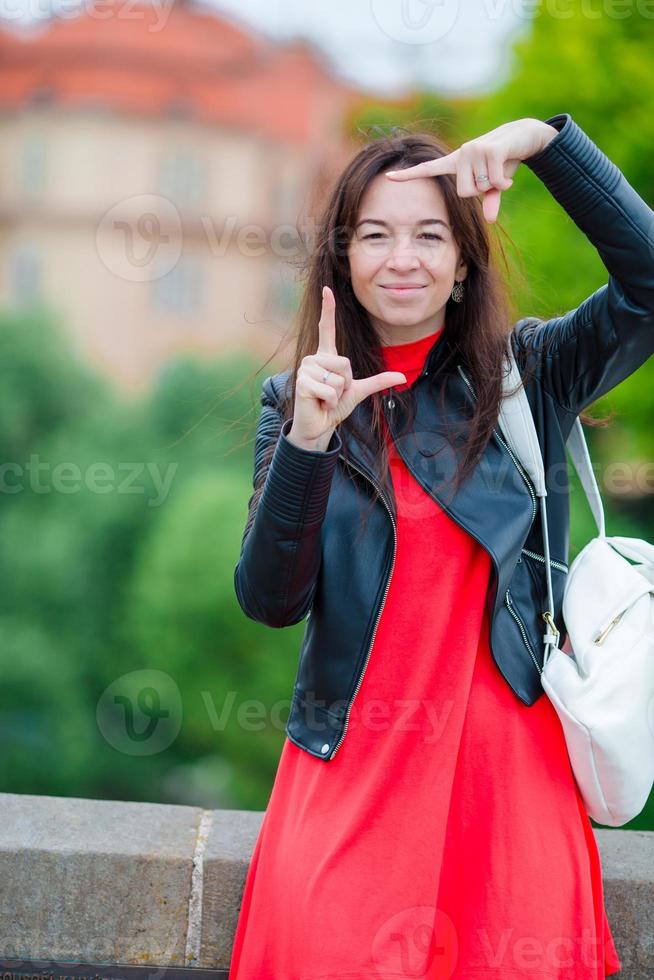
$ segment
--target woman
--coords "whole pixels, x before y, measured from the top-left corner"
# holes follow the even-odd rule
[[[599,852],[571,769],[558,716],[539,683],[542,664],[543,555],[532,485],[496,429],[509,334],[534,416],[546,466],[556,628],[564,635],[561,606],[567,568],[568,512],[564,443],[577,414],[639,367],[654,350],[654,276],[651,265],[652,212],[599,149],[565,112],[544,122],[529,118],[509,122],[453,151],[427,133],[387,137],[364,146],[342,174],[329,199],[299,315],[300,329],[293,367],[264,381],[256,438],[254,484],[234,583],[244,613],[274,628],[307,620],[281,760],[247,875],[232,956],[230,980],[359,980],[412,978],[596,980],[621,969],[604,908]],[[487,232],[522,160],[540,177],[597,249],[611,276],[608,283],[567,315],[544,322],[529,317],[510,329],[509,309]]]

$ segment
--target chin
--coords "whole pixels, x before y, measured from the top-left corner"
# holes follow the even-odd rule
[[[418,309],[412,309],[400,310],[395,309],[382,312],[381,318],[390,324],[397,326],[412,326],[419,322],[429,318],[429,313]]]

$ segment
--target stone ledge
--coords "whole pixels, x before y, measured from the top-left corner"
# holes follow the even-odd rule
[[[189,967],[227,970],[247,870],[264,812],[237,810],[205,811],[198,807],[12,794],[0,794],[0,959],[65,961]],[[624,967],[615,980],[654,980],[654,832],[599,829],[594,831],[602,859],[607,913]]]

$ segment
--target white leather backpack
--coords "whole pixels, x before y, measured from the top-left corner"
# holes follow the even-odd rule
[[[588,813],[600,825],[621,826],[642,812],[654,784],[654,546],[642,539],[606,535],[603,507],[580,421],[577,417],[566,444],[597,524],[598,535],[585,546],[571,564],[566,581],[562,612],[569,640],[559,648],[559,633],[553,621],[553,602],[546,511],[546,491],[543,461],[528,400],[522,385],[514,394],[505,396],[498,421],[506,439],[531,478],[540,501],[547,586],[547,609],[543,611],[544,664],[540,680],[562,723],[572,768]],[[512,369],[504,384],[506,392],[522,382],[509,342]]]

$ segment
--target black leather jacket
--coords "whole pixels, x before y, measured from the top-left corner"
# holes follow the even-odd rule
[[[382,495],[374,459],[352,443],[346,457],[337,427],[325,452],[300,449],[286,438],[293,420],[283,423],[277,407],[289,370],[264,379],[255,445],[255,484],[262,477],[262,454],[272,440],[276,445],[259,505],[253,513],[252,496],[234,581],[239,604],[248,617],[277,629],[306,620],[286,734],[293,743],[325,762],[334,758],[346,734],[349,713],[365,672],[393,570],[396,547],[396,523],[391,502]],[[568,565],[569,501],[565,443],[577,414],[640,367],[654,351],[654,214],[616,167],[566,112],[546,120],[560,131],[541,152],[524,161],[595,246],[609,274],[608,281],[569,313],[544,321],[528,317],[514,324],[511,341],[521,374],[535,360],[534,345],[547,344],[547,354],[538,356],[534,376],[526,387],[544,459],[547,481],[547,510],[556,623],[562,645],[566,637],[561,608]],[[476,470],[444,509],[489,552],[493,564],[487,596],[492,656],[503,677],[523,704],[532,705],[544,692],[540,681],[546,592],[540,510],[532,484],[496,429]],[[448,444],[434,432],[440,409],[431,378],[445,384],[448,415],[475,392],[462,365],[444,377],[438,375],[447,337],[444,332],[428,353],[423,373],[415,380],[416,426],[396,443],[399,454],[426,492],[442,505],[441,478],[448,478]],[[359,494],[377,494],[365,533],[352,548],[352,533],[360,515]],[[385,414],[392,433],[398,426],[392,392],[384,393]],[[369,408],[367,398],[355,409],[364,421]],[[439,447],[438,464],[421,453]],[[346,466],[360,475],[354,480]]]

